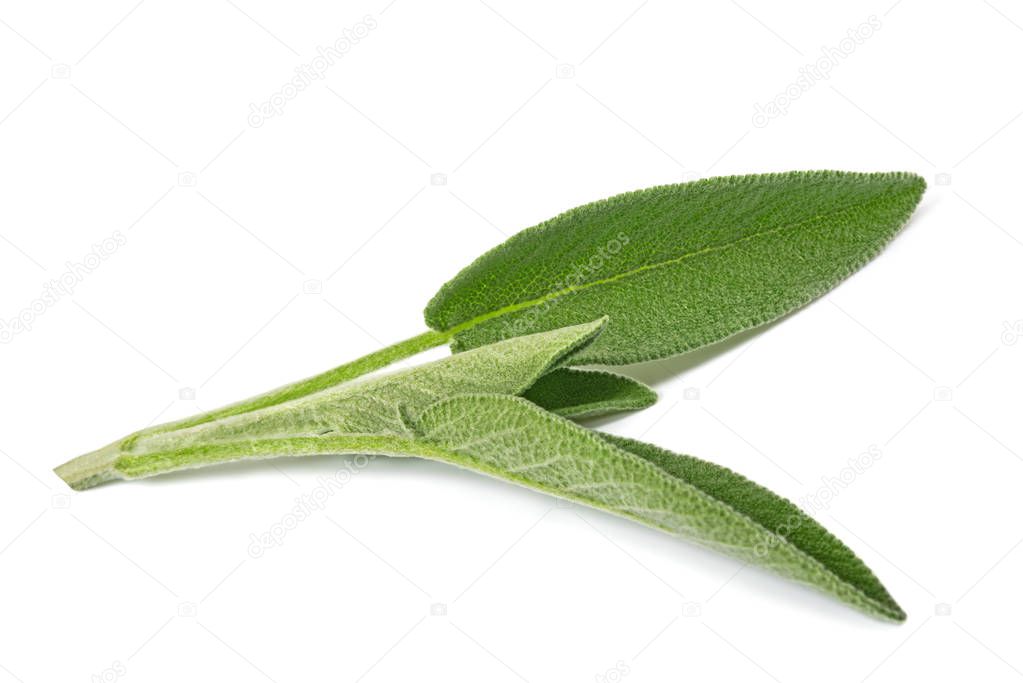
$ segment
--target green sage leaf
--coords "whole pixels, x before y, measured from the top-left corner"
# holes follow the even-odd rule
[[[789,501],[727,468],[691,456],[675,453],[641,441],[609,434],[596,432],[605,441],[647,460],[677,479],[695,487],[769,531],[784,539],[797,550],[816,560],[843,583],[857,590],[886,617],[900,621],[905,618],[905,614],[873,573],[855,554],[815,520]]]
[[[577,364],[624,364],[664,357],[691,350],[776,319],[823,294],[875,256],[908,220],[926,188],[922,177],[905,173],[860,173],[817,171],[716,178],[641,190],[581,206],[521,232],[476,260],[440,289],[425,309],[426,323],[435,330],[454,336],[454,350],[465,350],[513,336],[547,330],[609,316],[607,331],[574,358]]]
[[[657,393],[644,384],[628,377],[607,371],[570,368],[558,368],[537,379],[521,396],[547,410],[564,417],[575,418],[593,417],[622,411],[643,409],[652,405],[657,401]]]
[[[817,588],[871,615],[898,621],[906,616],[875,576],[854,553],[793,504],[725,468],[628,439],[598,434],[543,410],[522,398],[496,395],[454,396],[428,407],[413,424],[422,438],[439,450],[432,457],[617,514],[670,533],[680,535]]]

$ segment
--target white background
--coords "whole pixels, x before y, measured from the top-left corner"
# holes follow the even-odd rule
[[[0,318],[15,319],[65,270],[118,230],[127,241],[0,348],[0,629],[0,681],[170,680],[388,681],[415,679],[563,681],[1015,679],[1023,675],[1020,620],[1023,343],[1021,181],[1023,9],[1011,2],[718,3],[628,2],[310,2],[130,0],[104,3],[3,3],[0,12]],[[911,225],[881,257],[826,298],[778,324],[704,353],[629,369],[658,387],[658,405],[604,427],[726,464],[798,502],[822,493],[852,458],[875,445],[880,459],[816,508],[815,516],[863,556],[910,614],[903,626],[878,622],[805,588],[628,522],[429,461],[373,461],[259,559],[249,555],[250,538],[282,524],[295,502],[345,465],[339,457],[234,466],[71,494],[50,468],[144,425],[191,414],[327,368],[423,330],[420,311],[436,288],[475,256],[518,230],[581,203],[630,189],[710,175],[816,168],[916,171],[931,185]],[[375,29],[261,127],[249,126],[250,105],[265,102],[318,53],[371,14]],[[873,15],[879,27],[761,128],[752,115]]]

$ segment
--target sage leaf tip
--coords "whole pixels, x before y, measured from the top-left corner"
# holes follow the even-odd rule
[[[607,441],[657,466],[670,475],[704,492],[733,512],[755,523],[764,534],[754,547],[754,563],[763,564],[782,574],[829,592],[864,612],[886,620],[904,621],[905,613],[871,569],[846,545],[812,517],[790,501],[728,468],[690,456],[677,453],[640,441],[604,433],[598,433]],[[775,553],[786,548],[790,551],[787,556]]]
[[[854,552],[794,504],[726,468],[637,441],[588,430],[516,396],[479,394],[448,397],[429,406],[415,421],[416,431],[426,442],[436,446],[442,460],[594,507],[700,543],[823,591],[868,614],[892,621],[904,621],[905,614],[874,574]]]

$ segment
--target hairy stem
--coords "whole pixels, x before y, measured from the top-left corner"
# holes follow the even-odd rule
[[[257,396],[211,411],[177,421],[160,425],[138,433],[152,434],[184,429],[216,420],[272,406],[311,394],[337,384],[351,380],[445,343],[450,339],[451,333],[430,330],[421,334],[373,352],[367,355],[314,376],[278,388]]]

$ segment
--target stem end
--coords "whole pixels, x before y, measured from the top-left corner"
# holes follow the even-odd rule
[[[54,472],[74,490],[83,490],[109,481],[126,478],[113,467],[120,455],[120,441],[109,444],[102,448],[70,460],[54,469]]]

